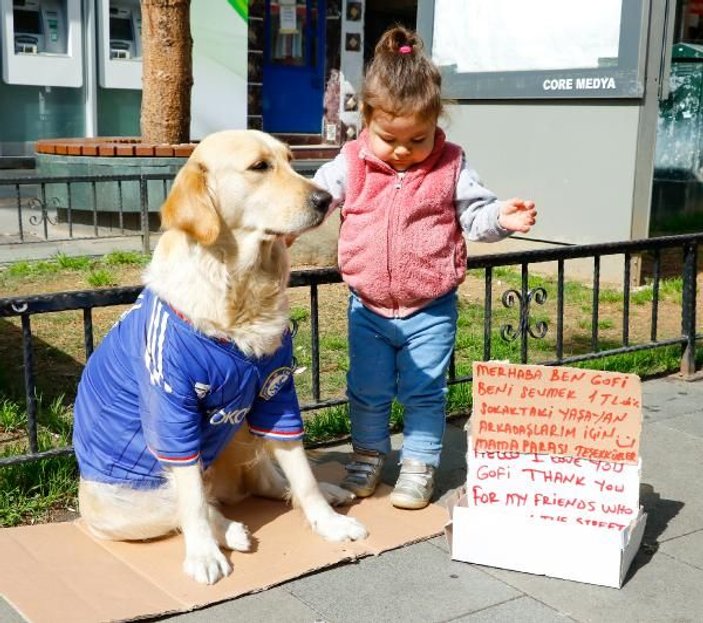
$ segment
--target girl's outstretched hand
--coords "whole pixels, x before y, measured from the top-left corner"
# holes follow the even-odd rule
[[[533,201],[528,201],[518,198],[513,198],[503,202],[500,211],[498,221],[501,226],[505,229],[516,232],[527,233],[536,222],[537,210]]]

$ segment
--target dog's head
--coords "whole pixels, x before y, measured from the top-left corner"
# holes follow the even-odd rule
[[[182,230],[203,245],[212,245],[224,230],[242,230],[260,233],[262,238],[296,235],[321,223],[331,203],[331,196],[294,171],[291,165],[291,152],[284,144],[268,134],[254,130],[229,130],[212,134],[201,141],[179,173],[161,210],[162,228]]]

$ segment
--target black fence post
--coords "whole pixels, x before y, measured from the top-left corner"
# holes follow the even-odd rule
[[[683,350],[680,369],[681,373],[684,377],[693,377],[696,371],[695,353],[696,335],[696,309],[697,281],[697,245],[694,241],[684,244],[682,307],[682,334],[686,340],[683,346]]]
[[[140,190],[140,211],[142,235],[142,252],[147,256],[150,252],[150,238],[149,225],[148,202],[148,181],[142,173],[139,180]]]
[[[311,334],[311,363],[312,385],[311,389],[313,398],[317,403],[320,399],[320,362],[319,339],[319,322],[318,291],[317,284],[310,284]]]
[[[23,353],[24,375],[26,397],[27,413],[27,431],[30,451],[33,455],[38,452],[37,413],[37,405],[34,378],[34,371],[31,327],[30,314],[24,312],[21,316],[23,339]]]

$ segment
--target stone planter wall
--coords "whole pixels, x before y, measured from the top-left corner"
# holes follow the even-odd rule
[[[36,141],[36,171],[39,176],[78,178],[88,176],[114,176],[147,174],[151,173],[175,175],[193,151],[196,144],[172,145],[146,145],[136,138],[111,138],[85,139],[58,139]],[[75,182],[70,185],[70,201],[73,223],[96,224],[106,227],[123,227],[131,230],[141,229],[141,195],[138,181],[118,182],[103,181],[95,184]],[[152,180],[147,183],[147,192],[150,229],[155,230],[159,227],[158,211],[166,196],[167,186],[162,180]],[[59,207],[57,211],[60,220],[66,222],[69,202],[68,185],[58,184],[47,187],[47,194]]]

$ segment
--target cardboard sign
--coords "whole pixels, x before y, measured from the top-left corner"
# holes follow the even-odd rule
[[[639,457],[639,442],[641,430],[641,382],[636,375],[571,368],[513,364],[500,362],[475,362],[473,366],[473,414],[471,420],[471,433],[476,451],[558,455],[601,461],[637,464]]]
[[[639,466],[565,456],[495,452],[481,453],[474,449],[469,437],[467,468],[467,507],[489,508],[550,522],[595,528],[624,530],[639,513]]]

